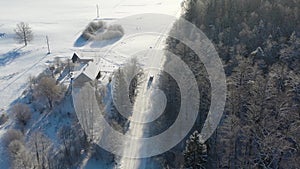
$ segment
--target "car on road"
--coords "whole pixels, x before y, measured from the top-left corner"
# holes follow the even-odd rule
[[[154,77],[152,74],[149,78],[147,86],[147,89],[149,89],[153,81]]]

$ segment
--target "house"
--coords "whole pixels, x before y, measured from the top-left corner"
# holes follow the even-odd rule
[[[78,74],[74,76],[74,86],[79,87],[83,85],[87,82],[89,82],[94,81],[99,79],[101,75],[100,68],[100,67],[97,63],[91,62],[90,62],[83,68],[81,72],[78,72]]]
[[[87,57],[80,57],[75,53],[74,53],[71,59],[73,63],[85,63],[92,62],[95,60],[93,58]]]

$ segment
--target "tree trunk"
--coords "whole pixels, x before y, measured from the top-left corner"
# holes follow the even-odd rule
[[[25,46],[27,46],[27,40],[26,35],[27,37],[26,32],[25,28],[23,28],[23,29],[23,33]]]
[[[53,106],[52,99],[48,98],[49,109],[50,108],[51,110]]]

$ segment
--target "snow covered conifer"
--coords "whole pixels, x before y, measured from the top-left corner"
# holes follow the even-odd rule
[[[186,149],[184,153],[184,166],[187,168],[199,169],[203,169],[206,167],[204,166],[207,160],[206,148],[205,144],[201,143],[199,139],[199,132],[197,131],[195,131],[190,137],[187,141]]]

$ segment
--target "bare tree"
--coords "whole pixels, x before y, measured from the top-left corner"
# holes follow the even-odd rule
[[[29,141],[29,145],[30,149],[34,155],[33,154],[33,158],[35,162],[35,168],[38,168],[45,169],[49,168],[49,161],[50,157],[48,156],[52,145],[51,140],[49,140],[49,138],[42,133],[40,132],[34,132],[31,136],[30,140]]]
[[[58,100],[61,98],[62,88],[62,87],[57,85],[55,79],[51,77],[42,77],[39,81],[36,87],[35,86],[35,91],[34,95],[38,97],[46,98],[48,102],[50,108],[54,107],[53,106],[53,102]]]
[[[66,166],[71,166],[75,164],[74,160],[75,161],[78,161],[80,157],[81,150],[83,149],[87,149],[88,147],[87,141],[84,133],[83,130],[80,129],[79,126],[75,124],[76,125],[68,126],[64,126],[60,128],[57,134],[59,139],[62,144],[61,147],[61,151],[63,152],[64,156],[64,161]]]
[[[12,161],[12,168],[15,169],[21,169],[19,168],[26,169],[31,169],[33,168],[32,161],[32,157],[30,153],[26,150],[26,148],[22,142],[18,140],[14,140],[9,144],[8,148],[10,155],[10,157]]]
[[[8,130],[6,133],[5,133],[2,141],[3,141],[6,146],[8,146],[11,142],[15,140],[24,141],[24,137],[21,131],[13,129]]]
[[[126,86],[129,86],[129,97],[131,102],[133,103],[135,98],[137,95],[137,90],[136,90],[138,86],[141,82],[141,78],[143,75],[143,71],[140,66],[138,62],[137,58],[131,58],[122,69],[123,72],[127,82]]]
[[[18,25],[17,23],[17,28],[14,30],[16,34],[16,38],[19,42],[20,43],[24,43],[26,47],[29,41],[33,40],[33,34],[31,28],[27,23],[21,22]]]
[[[12,108],[12,112],[14,115],[14,116],[18,123],[19,123],[24,126],[28,123],[27,122],[31,119],[31,113],[30,109],[27,105],[19,103],[17,104],[15,104]]]

